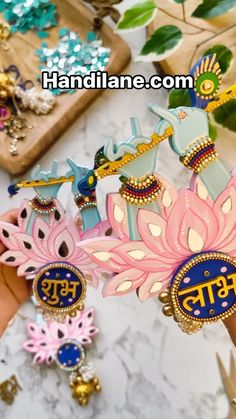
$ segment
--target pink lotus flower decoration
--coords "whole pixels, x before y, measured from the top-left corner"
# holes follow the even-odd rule
[[[76,339],[82,346],[86,346],[92,343],[92,339],[100,330],[93,324],[94,316],[94,311],[93,307],[77,313],[79,314],[74,318],[67,316],[65,322],[61,324],[55,321],[49,321],[43,326],[36,323],[29,323],[27,327],[27,332],[30,339],[23,344],[23,348],[27,351],[35,354],[32,362],[39,364],[45,363],[49,365],[55,361],[55,356],[58,348],[66,339]]]
[[[33,276],[37,270],[48,263],[61,261],[69,263],[78,267],[91,283],[94,287],[98,287],[98,276],[99,270],[97,264],[93,263],[83,250],[78,248],[76,244],[84,239],[100,235],[104,235],[108,227],[108,222],[104,222],[84,233],[76,227],[72,219],[65,217],[64,210],[59,202],[55,200],[57,209],[50,215],[48,223],[40,216],[35,217],[33,210],[28,201],[24,201],[19,210],[18,223],[18,227],[4,222],[0,222],[0,239],[8,250],[1,255],[0,262],[10,266],[18,267],[17,272],[18,276]],[[32,234],[28,234],[26,229],[30,222],[32,226]]]
[[[104,296],[115,295],[123,295],[136,290],[141,301],[157,295],[167,288],[177,268],[187,259],[193,255],[205,251],[218,251],[229,255],[236,256],[236,177],[232,178],[228,186],[215,202],[211,200],[205,187],[201,182],[200,178],[195,177],[191,185],[191,189],[176,191],[163,182],[166,188],[159,200],[160,214],[154,212],[150,210],[140,209],[138,213],[137,221],[140,240],[131,241],[129,237],[126,204],[119,194],[112,194],[108,196],[107,208],[110,223],[117,238],[92,239],[78,244],[90,256],[92,261],[107,269],[117,273],[106,282],[103,291]]]

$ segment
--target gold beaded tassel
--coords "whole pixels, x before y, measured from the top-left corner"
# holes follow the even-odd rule
[[[70,385],[72,392],[72,396],[81,406],[85,406],[89,404],[90,398],[92,394],[100,392],[102,388],[99,379],[95,376],[95,371],[91,363],[87,363],[89,364],[84,365],[80,368],[78,372],[71,373],[69,380]]]

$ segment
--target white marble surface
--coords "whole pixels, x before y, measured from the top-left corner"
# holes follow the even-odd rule
[[[93,419],[223,419],[227,417],[228,405],[222,387],[217,367],[215,353],[219,352],[228,367],[229,354],[232,346],[223,326],[219,324],[205,328],[202,332],[190,337],[183,334],[172,320],[163,317],[159,304],[154,300],[141,304],[134,295],[123,298],[102,298],[100,290],[96,291],[89,289],[87,303],[97,307],[97,322],[102,330],[90,355],[95,364],[103,385],[103,392],[98,396],[94,396],[89,407],[82,409],[71,399],[66,373],[52,368],[36,368],[31,365],[31,355],[22,351],[21,346],[25,338],[25,321],[21,316],[17,316],[13,324],[0,340],[0,381],[15,372],[23,389],[18,395],[13,406],[8,407],[0,401],[0,419],[67,419],[72,418]],[[52,158],[58,159],[61,173],[65,170],[65,156],[70,154],[77,162],[92,165],[94,151],[100,147],[108,136],[113,136],[118,139],[126,138],[130,131],[128,116],[133,115],[139,117],[145,133],[150,134],[153,130],[155,119],[147,110],[147,102],[158,102],[164,104],[166,99],[165,92],[151,91],[129,91],[106,91],[76,122],[45,155],[40,161],[43,168],[49,168]],[[188,174],[181,166],[176,157],[169,149],[167,144],[163,144],[156,169],[162,174],[166,175],[179,185],[187,184]],[[0,169],[1,197],[1,212],[19,204],[21,197],[17,197],[13,200],[8,199],[6,188],[10,181],[9,175]],[[155,71],[151,64],[132,63],[126,71],[132,74],[141,73],[149,77]],[[98,193],[104,215],[104,199],[109,187],[115,189],[114,181],[106,180],[99,185]],[[134,51],[140,46],[144,33],[125,36]],[[63,189],[60,198],[68,210],[72,212],[73,202],[68,189]],[[21,315],[31,319],[34,315],[34,309],[29,302],[21,309]]]

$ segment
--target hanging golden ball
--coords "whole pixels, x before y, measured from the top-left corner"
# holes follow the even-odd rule
[[[170,303],[169,302],[169,293],[168,291],[164,291],[160,293],[158,299],[159,297],[159,301],[164,304]]]
[[[173,316],[173,312],[172,307],[168,304],[164,306],[162,310],[163,314],[168,317],[172,317]]]

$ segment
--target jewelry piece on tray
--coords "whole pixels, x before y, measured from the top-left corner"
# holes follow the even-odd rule
[[[23,349],[34,354],[33,362],[36,364],[45,364],[50,365],[54,363],[63,370],[70,373],[69,380],[69,384],[71,388],[73,398],[82,406],[86,406],[88,403],[92,394],[101,391],[101,386],[99,380],[95,374],[95,370],[91,362],[86,362],[87,355],[85,351],[91,344],[95,336],[98,334],[99,330],[94,323],[94,309],[91,308],[78,312],[75,317],[66,316],[65,321],[61,324],[51,320],[45,322],[29,323],[27,329],[29,340],[23,343]]]
[[[26,118],[22,111],[29,109],[38,115],[50,113],[55,104],[55,98],[50,91],[46,90],[43,91],[40,87],[35,87],[31,81],[23,81],[17,66],[11,65],[0,73],[0,130],[2,130],[6,133],[10,140],[9,151],[12,156],[18,155],[18,141],[23,141],[26,137],[26,133],[23,131],[27,128],[33,128],[28,123]]]

